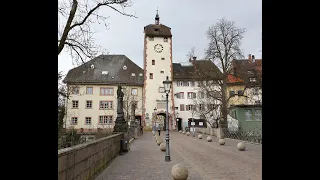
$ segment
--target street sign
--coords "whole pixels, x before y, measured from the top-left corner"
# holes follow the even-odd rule
[[[199,126],[203,126],[203,122],[199,122]]]
[[[195,122],[191,122],[191,125],[195,125]]]

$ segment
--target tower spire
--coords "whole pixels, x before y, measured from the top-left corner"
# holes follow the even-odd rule
[[[157,12],[155,18],[155,24],[158,25],[159,25],[160,19],[158,12],[158,8],[157,7]]]

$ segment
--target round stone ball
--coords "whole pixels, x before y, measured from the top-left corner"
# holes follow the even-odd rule
[[[160,139],[159,139],[156,141],[158,146],[159,145],[162,143]]]
[[[161,143],[160,145],[160,149],[161,151],[165,151],[166,150],[166,146],[165,143]]]
[[[180,130],[179,133],[182,133],[182,130]]]
[[[239,142],[237,145],[238,150],[240,151],[244,151],[246,148],[246,146],[244,142]]]
[[[183,131],[182,134],[185,134],[187,132]]]
[[[220,145],[224,145],[225,143],[225,139],[219,139],[219,143]]]
[[[190,132],[186,132],[186,135],[189,136],[190,134]]]
[[[183,164],[179,163],[177,164],[176,164],[172,167],[171,174],[174,180],[186,180],[188,177],[189,172],[188,170]]]
[[[207,138],[206,138],[208,142],[211,142],[212,141],[212,137],[211,136],[207,136]]]
[[[198,137],[200,139],[202,139],[202,134],[199,134]]]

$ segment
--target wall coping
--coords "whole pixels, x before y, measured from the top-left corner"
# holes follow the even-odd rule
[[[109,139],[119,136],[123,134],[123,132],[118,133],[114,134],[113,134],[109,136],[102,138],[92,141],[76,145],[71,147],[65,148],[58,150],[58,157],[60,157],[67,154],[72,153],[72,152],[77,151],[84,148],[98,143],[107,139]]]

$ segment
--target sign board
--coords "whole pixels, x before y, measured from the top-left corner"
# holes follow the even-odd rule
[[[191,122],[191,125],[195,125],[195,122]]]
[[[203,122],[199,122],[199,126],[203,126]]]

